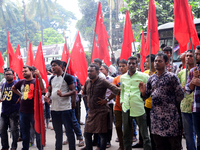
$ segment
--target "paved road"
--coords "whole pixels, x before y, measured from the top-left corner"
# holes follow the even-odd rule
[[[55,134],[53,130],[47,129],[46,132],[46,145],[44,149],[47,150],[55,150]],[[111,145],[112,146],[108,149],[106,150],[117,150],[119,146],[117,142],[115,142],[116,136],[117,138],[116,133],[116,131],[114,125],[113,128],[113,135]],[[81,104],[81,121],[84,122],[85,118],[85,114],[86,114],[83,102]],[[22,146],[22,142],[18,142],[18,150],[21,150]],[[69,150],[68,145],[63,145],[63,150]],[[183,138],[183,150],[186,150],[185,140]],[[37,150],[37,149],[35,145],[31,147],[30,146],[30,150]],[[76,145],[77,150],[81,149],[82,148],[78,147],[78,141],[76,141],[77,147]],[[84,129],[84,125],[82,125],[81,128],[82,132]],[[63,134],[63,138],[65,141],[66,137],[65,134]],[[142,150],[142,148],[138,148],[136,149],[132,149],[135,150]],[[95,150],[96,148],[97,147],[92,148]],[[9,138],[10,140],[11,143],[11,138]],[[1,105],[0,103],[0,107],[1,109]]]

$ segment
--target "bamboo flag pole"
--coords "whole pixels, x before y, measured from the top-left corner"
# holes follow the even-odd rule
[[[190,38],[190,42],[192,50],[194,60],[194,64],[196,68],[196,60],[194,50],[192,40],[192,38]]]
[[[172,52],[171,65],[171,72],[173,72],[173,62],[174,48],[174,43],[175,39],[174,30],[173,31],[173,39],[172,43],[173,41],[172,46]]]
[[[112,55],[114,59],[115,64],[117,67],[117,64],[116,59],[111,46],[109,39],[108,40],[109,46],[111,50]]]
[[[151,72],[151,31],[149,31],[149,69]]]

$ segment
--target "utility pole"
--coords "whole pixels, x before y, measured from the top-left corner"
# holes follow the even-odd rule
[[[27,38],[26,25],[26,17],[25,8],[25,4],[24,0],[22,0],[23,5],[24,9],[24,18],[25,32],[25,37],[26,49],[26,53],[27,51]]]

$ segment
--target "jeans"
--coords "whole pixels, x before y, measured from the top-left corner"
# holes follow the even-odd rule
[[[123,138],[122,123],[122,111],[120,111],[114,110],[115,118],[115,123],[117,135],[119,142],[119,144],[120,148],[124,150]]]
[[[46,122],[48,125],[50,118],[50,106],[46,101],[45,104],[45,116]]]
[[[85,139],[86,147],[87,150],[93,150],[93,146],[92,137],[93,133],[89,133],[85,132],[84,135]],[[97,135],[99,135],[101,140],[100,143],[100,150],[105,150],[106,149],[107,139],[107,133],[100,133]]]
[[[20,130],[22,134],[22,142],[23,140],[22,144],[23,146],[22,150],[27,150],[29,149],[30,135],[30,125],[31,123],[34,128],[34,115],[32,112],[31,114],[19,112],[20,124]],[[36,140],[37,148],[40,150],[44,149],[43,148],[41,144],[41,135],[35,132],[36,134]]]
[[[133,136],[137,136],[137,132],[136,127],[137,125],[135,119],[133,119]]]
[[[197,137],[197,150],[200,150],[200,112],[194,112],[192,113],[194,128],[195,126],[195,130]]]
[[[132,150],[132,145],[131,147],[132,141],[131,132],[130,132],[132,128],[133,121],[132,119],[134,118],[136,122],[139,127],[139,129],[143,139],[143,144],[144,150],[149,150],[153,149],[151,147],[151,143],[148,133],[146,119],[146,114],[140,115],[142,116],[135,117],[131,117],[130,114],[130,110],[126,111],[128,112],[123,112],[122,110],[122,118],[123,128],[123,132],[124,136],[123,134],[124,146],[125,150]]]
[[[19,127],[18,129],[19,121],[19,114],[18,112],[14,112],[10,114],[1,114],[1,130],[0,128],[1,134],[1,139],[2,149],[9,149],[8,136],[7,129],[8,131],[8,126],[10,125],[11,132],[12,136],[12,143],[11,148],[16,149],[17,149],[17,143],[19,135]]]
[[[195,134],[192,115],[191,113],[181,113],[182,117],[183,127],[185,134],[186,142],[187,150],[196,150],[196,143]]]
[[[75,150],[76,148],[75,142],[75,138],[73,128],[72,118],[73,114],[73,110],[71,109],[72,110],[58,111],[51,111],[52,121],[53,126],[55,133],[56,142],[55,147],[56,150],[62,150],[63,134],[62,124],[64,124],[64,125],[66,132],[67,137],[69,142],[69,150]]]
[[[76,110],[72,109],[72,116],[73,128],[75,133],[77,137],[77,140],[83,140],[82,132],[80,128],[80,126],[75,115],[75,111]],[[67,136],[67,133],[66,134]]]

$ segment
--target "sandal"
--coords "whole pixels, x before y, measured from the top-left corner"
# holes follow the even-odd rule
[[[110,148],[111,146],[111,144],[109,143],[107,143],[106,148]]]
[[[134,135],[132,141],[135,142],[137,141],[137,139]]]
[[[79,142],[78,146],[80,147],[84,146],[84,141],[83,140],[79,140]]]
[[[68,144],[68,140],[67,140],[63,142],[63,145],[67,145]]]

